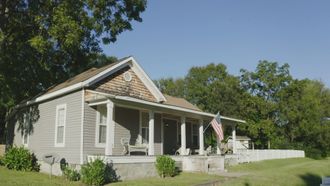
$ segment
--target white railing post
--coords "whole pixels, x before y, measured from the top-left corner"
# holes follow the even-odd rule
[[[148,140],[149,146],[148,151],[148,155],[154,155],[154,111],[151,111],[150,109],[149,114],[149,142]]]
[[[199,154],[202,155],[204,154],[204,137],[203,133],[204,135],[203,130],[204,132],[203,124],[203,120],[199,120]]]
[[[112,148],[113,150],[114,140],[114,123],[113,119],[114,109],[114,103],[110,100],[108,100],[107,105],[107,116],[106,123],[107,121],[106,134],[106,140],[105,155],[112,155],[113,153]]]
[[[181,151],[180,155],[186,155],[186,119],[183,115],[181,118]]]

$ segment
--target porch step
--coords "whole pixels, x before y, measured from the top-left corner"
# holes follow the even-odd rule
[[[208,171],[209,174],[218,174],[223,173],[226,171],[220,168],[209,168]]]

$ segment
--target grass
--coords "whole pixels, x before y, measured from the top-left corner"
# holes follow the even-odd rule
[[[229,168],[229,172],[234,174],[237,173],[247,173],[248,175],[236,178],[225,178],[220,176],[203,174],[189,173],[182,173],[176,177],[163,179],[159,178],[152,178],[127,181],[109,184],[111,186],[144,186],[153,185],[157,186],[172,185],[178,185],[182,186],[187,185],[193,185],[215,181],[219,181],[221,185],[228,185],[233,186],[242,185],[247,186],[251,185],[255,186],[262,185],[284,185],[282,186],[291,185],[319,185],[321,182],[321,178],[325,176],[330,176],[330,158],[323,160],[316,160],[305,158],[301,158],[297,159],[272,160],[255,163],[245,164],[234,166]],[[9,185],[7,186],[16,185],[82,185],[82,182],[69,182],[61,177],[54,177],[50,180],[48,175],[40,173],[30,172],[21,172],[9,170],[0,166],[0,185]]]
[[[23,172],[11,170],[8,170],[7,168],[0,166],[0,185],[12,186],[17,185],[24,185],[28,186],[41,185],[53,186],[51,185],[83,185],[79,182],[69,182],[64,179],[61,177],[57,177],[53,176],[51,180],[48,175],[40,173],[34,172]]]
[[[251,185],[255,186],[260,185],[279,185],[283,186],[300,185],[320,185],[322,177],[326,176],[330,176],[330,159],[319,160],[315,160],[307,158],[295,158],[297,159],[273,160],[266,161],[255,163],[247,164],[243,164],[231,167],[229,170],[231,172],[244,172],[249,174],[249,175],[229,180],[223,183],[222,185]]]
[[[163,178],[153,178],[143,179],[128,181],[114,183],[107,185],[110,186],[167,186],[165,185],[172,186],[189,186],[193,185],[200,184],[212,181],[219,181],[223,179],[224,178],[215,175],[211,175],[198,173],[181,173],[181,174],[174,177],[167,178],[161,179]]]

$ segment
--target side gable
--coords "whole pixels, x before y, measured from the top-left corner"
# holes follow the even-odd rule
[[[112,95],[127,96],[145,100],[155,102],[157,102],[157,100],[148,89],[138,76],[132,69],[129,65],[125,67],[112,74],[100,81],[91,86],[91,90],[112,94]],[[126,79],[125,81],[125,77],[126,75]]]
[[[143,99],[155,102],[162,102],[166,101],[166,99],[153,82],[138,64],[133,57],[126,57],[113,64],[101,68],[95,69],[91,69],[80,74],[70,79],[65,82],[53,87],[48,91],[35,99],[31,102],[37,102],[44,101],[49,99],[67,94],[80,89],[87,88],[98,88],[97,84],[106,91],[120,93],[117,91],[123,91],[124,89],[116,84],[114,84],[115,80],[118,82],[120,78],[114,79],[113,74],[119,74],[116,72],[121,72],[122,69],[129,67],[131,71],[130,73],[134,76],[136,80],[134,84],[128,87],[133,87],[134,91],[129,92],[124,91],[125,95],[129,95],[136,98]],[[108,85],[107,84],[108,89],[105,89],[106,83],[104,80],[111,76],[114,81]],[[109,85],[114,86],[114,87],[109,89]],[[105,86],[100,86],[101,81],[103,85]]]

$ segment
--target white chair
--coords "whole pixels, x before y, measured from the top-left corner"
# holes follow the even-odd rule
[[[181,146],[175,153],[175,155],[191,155],[191,151],[190,148],[186,148],[186,152],[182,154],[181,150]]]

